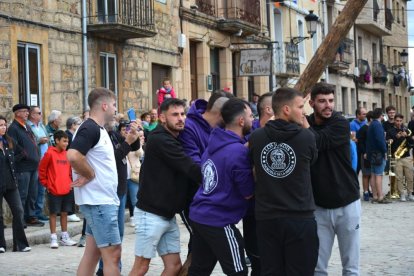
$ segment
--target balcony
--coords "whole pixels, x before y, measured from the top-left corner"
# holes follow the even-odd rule
[[[223,2],[226,3],[227,1],[227,6],[224,6],[220,9],[218,9],[218,29],[232,34],[236,33],[240,30],[242,30],[244,35],[258,34],[260,32],[261,24],[261,1],[259,0],[228,0]]]
[[[299,50],[298,46],[293,43],[289,42],[284,42],[284,48],[280,47],[276,47],[274,50],[274,55],[275,73],[277,77],[282,78],[287,78],[298,77],[300,74]]]
[[[385,11],[385,25],[387,29],[391,31],[392,29],[392,23],[394,22],[394,18],[392,13],[390,9],[388,8],[386,8]]]
[[[358,67],[359,73],[358,82],[363,85],[364,84],[366,84],[371,83],[371,79],[372,75],[371,70],[369,64],[367,60],[359,59],[358,60]]]
[[[386,26],[386,22],[387,14],[386,10],[380,8],[378,4],[377,0],[368,0],[364,8],[359,15],[355,21],[355,25],[360,28],[377,36],[388,36],[392,35],[391,29]]]
[[[345,38],[340,44],[335,59],[333,63],[329,65],[329,68],[337,71],[348,70],[350,65],[353,61],[353,53],[354,43],[352,39]]]
[[[373,70],[372,74],[373,78],[373,83],[377,83],[386,84],[388,80],[388,73],[386,65],[379,63],[374,63],[373,66]]]
[[[127,39],[152,37],[156,35],[154,20],[154,0],[89,0],[88,5],[88,32],[98,37],[107,39],[123,41]]]

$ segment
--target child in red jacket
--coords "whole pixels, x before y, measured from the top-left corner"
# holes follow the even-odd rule
[[[177,97],[169,79],[164,79],[163,84],[163,85],[158,91],[158,107],[160,107],[163,101],[168,98],[175,98]]]
[[[56,231],[56,214],[60,212],[61,233],[60,244],[67,246],[72,246],[77,243],[71,239],[67,231],[67,213],[72,211],[73,193],[71,186],[72,179],[71,176],[71,168],[66,156],[66,150],[68,143],[68,136],[63,130],[59,130],[54,133],[55,147],[49,147],[41,161],[39,167],[39,179],[42,185],[46,187],[49,206],[51,241],[50,247],[56,250],[59,246]]]

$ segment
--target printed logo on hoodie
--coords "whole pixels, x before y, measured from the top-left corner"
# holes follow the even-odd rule
[[[278,178],[282,178],[286,177],[294,170],[296,163],[296,156],[292,148],[288,145],[284,143],[277,144],[276,142],[271,142],[264,147],[261,153],[261,163],[262,167],[266,173],[273,177]]]
[[[202,168],[203,182],[203,194],[210,194],[216,187],[218,182],[218,178],[216,166],[215,165],[211,159],[209,159],[203,164]]]

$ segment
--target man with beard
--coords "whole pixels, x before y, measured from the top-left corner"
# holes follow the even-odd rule
[[[185,103],[181,100],[174,98],[164,100],[160,107],[159,125],[152,131],[147,140],[145,152],[145,160],[142,165],[140,173],[140,188],[138,194],[138,202],[134,212],[136,228],[135,261],[130,275],[145,275],[148,271],[151,258],[156,257],[156,250],[164,263],[164,270],[162,275],[177,275],[181,268],[179,229],[175,219],[175,214],[180,212],[184,209],[186,202],[185,200],[189,182],[201,183],[201,173],[200,166],[193,162],[191,158],[186,155],[177,137],[184,128],[185,116]]]
[[[192,260],[189,271],[189,275],[196,276],[210,275],[218,260],[225,275],[247,275],[248,271],[245,263],[243,239],[239,231],[235,226],[245,214],[248,206],[248,199],[252,197],[254,187],[252,170],[248,155],[248,149],[244,145],[244,136],[250,132],[254,118],[248,102],[233,97],[224,104],[221,112],[226,129],[216,128],[211,133],[208,145],[201,159],[203,177],[203,181],[194,198],[190,208],[190,219],[194,233],[193,239]]]
[[[350,129],[348,121],[337,112],[333,111],[334,103],[334,87],[325,83],[318,83],[311,89],[311,98],[309,103],[315,112],[308,117],[309,124],[304,120],[304,127],[309,127],[315,135],[318,152],[318,160],[311,167],[311,178],[316,206],[315,216],[317,223],[317,229],[319,240],[319,253],[317,265],[315,271],[315,275],[328,275],[327,270],[335,237],[337,237],[343,268],[343,275],[359,275],[360,233],[360,219],[361,209],[358,180],[356,174],[352,168],[350,154]]]
[[[224,103],[230,98],[234,97],[233,94],[220,90],[213,92],[208,101],[208,102],[203,99],[199,99],[194,102],[187,114],[184,130],[180,134],[178,138],[183,146],[184,151],[196,164],[200,165],[201,161],[201,157],[207,146],[210,134],[213,129],[222,125],[221,109]],[[193,183],[189,188],[186,201],[187,201],[184,211],[180,213],[182,219],[190,235],[188,247],[188,255],[186,260],[180,273],[180,275],[188,275],[188,268],[191,262],[191,253],[192,231],[188,218],[189,208],[195,193],[201,183]]]
[[[261,275],[313,275],[318,256],[318,239],[314,214],[315,207],[311,183],[310,166],[317,160],[317,151],[314,134],[309,130],[302,128],[303,120],[307,120],[303,116],[304,100],[302,94],[296,90],[289,88],[279,88],[272,97],[272,103],[275,119],[268,122],[261,128],[252,133],[249,140],[250,155],[253,162],[256,176],[255,199],[255,211],[257,223],[257,237],[259,246],[261,265]]]

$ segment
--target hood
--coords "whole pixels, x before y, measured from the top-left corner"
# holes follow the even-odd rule
[[[330,122],[335,122],[339,119],[342,118],[342,119],[344,118],[342,114],[338,112],[334,111],[333,112],[331,117],[325,121],[324,122],[322,125],[326,125],[332,123]],[[312,127],[313,126],[315,125],[315,117],[313,112],[308,118],[308,121]]]
[[[50,151],[53,151],[57,153],[58,154],[60,154],[65,151],[59,151],[56,147],[52,146],[48,148]]]
[[[188,118],[197,122],[199,126],[201,126],[209,132],[211,131],[211,128],[207,121],[203,118],[202,114],[204,114],[206,110],[207,106],[207,101],[203,100],[204,99],[199,99],[194,102],[191,106],[187,114],[187,118]]]
[[[230,144],[244,144],[244,141],[235,133],[231,131],[222,129],[220,128],[214,128],[210,136],[207,149],[208,149],[208,153],[211,155],[220,150],[224,147]]]
[[[282,120],[278,119],[274,120],[269,120],[266,124],[264,130],[269,137],[277,137],[278,142],[283,142],[288,140],[299,133],[302,129],[299,125]]]

